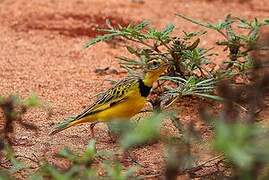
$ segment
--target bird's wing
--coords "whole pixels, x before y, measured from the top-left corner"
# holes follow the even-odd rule
[[[98,98],[93,104],[88,107],[78,115],[77,114],[76,119],[80,119],[86,116],[102,111],[128,98],[126,96],[128,92],[128,91],[134,87],[134,86],[138,86],[138,78],[136,77],[131,77],[120,81],[117,83],[111,88],[100,94]]]

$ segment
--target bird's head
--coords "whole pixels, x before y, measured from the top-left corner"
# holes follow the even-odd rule
[[[160,58],[158,59],[153,59],[146,62],[144,70],[145,70],[145,72],[144,83],[148,86],[152,86],[153,82],[157,80],[162,73],[164,73],[169,65],[168,61],[164,59],[160,59]]]
[[[169,65],[168,63],[169,62],[163,59],[151,59],[153,60],[148,60],[150,61],[146,62],[145,69],[146,72],[154,72],[152,73],[156,72],[156,73],[160,71],[164,72],[167,68],[168,64]]]

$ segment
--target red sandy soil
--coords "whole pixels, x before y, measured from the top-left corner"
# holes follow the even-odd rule
[[[175,13],[180,13],[200,20],[214,22],[221,20],[229,13],[244,18],[250,19],[256,17],[263,19],[269,16],[269,9],[267,0],[254,0],[243,3],[235,0],[231,2],[195,0],[146,0],[142,1],[120,0],[38,0],[0,0],[0,94],[5,96],[11,93],[26,97],[34,91],[42,100],[50,102],[52,109],[52,116],[48,118],[45,112],[38,110],[33,110],[25,115],[25,121],[36,124],[40,130],[38,134],[16,127],[16,137],[23,144],[14,147],[17,154],[31,157],[34,153],[39,159],[44,158],[59,165],[60,162],[54,162],[52,155],[66,146],[74,150],[83,150],[91,138],[89,125],[75,127],[53,136],[48,135],[53,125],[66,117],[79,112],[92,101],[91,97],[98,92],[110,86],[109,82],[104,79],[120,79],[127,75],[123,73],[119,74],[98,75],[93,71],[97,68],[103,68],[110,67],[119,70],[119,66],[113,57],[128,53],[120,46],[115,48],[112,44],[100,43],[89,49],[83,49],[82,46],[91,38],[97,35],[96,27],[105,27],[105,19],[110,18],[114,24],[120,23],[122,25],[146,19],[150,20],[155,27],[162,28],[169,22],[175,23],[177,27],[176,32],[189,31],[196,31],[201,28],[175,16]],[[161,171],[164,164],[163,155],[163,144],[157,143],[133,151],[134,155],[140,163],[147,167],[141,170],[141,174],[153,174]],[[181,112],[181,121],[186,124],[192,122],[207,137],[207,131],[198,115],[200,100],[184,101],[184,99],[179,102],[177,107]],[[99,124],[95,130],[98,150],[108,149],[117,151],[120,145],[110,143],[105,125]],[[203,46],[210,47],[218,35],[212,31],[202,42]],[[173,134],[175,130],[171,124],[167,122],[164,132]],[[22,173],[18,177],[22,179],[27,178],[27,173]],[[209,158],[206,154],[202,158]]]

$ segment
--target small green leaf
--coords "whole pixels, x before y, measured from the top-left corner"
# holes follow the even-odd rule
[[[69,178],[56,169],[55,167],[50,165],[51,164],[46,163],[48,164],[46,164],[42,167],[41,167],[43,172],[46,174],[48,174],[53,178],[51,179],[60,180],[67,180],[71,179]]]
[[[67,159],[73,162],[74,161],[76,160],[76,157],[70,149],[66,148],[62,149],[58,154],[59,156]]]
[[[36,107],[40,105],[40,102],[37,95],[33,94],[25,100],[24,103],[27,107]]]
[[[184,35],[183,38],[184,40],[188,40],[196,36],[200,36],[206,34],[207,32],[208,31],[203,31],[193,32],[189,32],[183,31]]]
[[[194,41],[191,45],[186,48],[189,50],[193,50],[198,46],[200,42],[200,38],[197,38],[196,41]]]
[[[89,161],[89,160],[93,159],[97,152],[96,149],[96,145],[95,147],[96,142],[95,140],[91,140],[87,146],[87,147],[82,156],[82,161],[85,162]]]
[[[240,28],[246,29],[250,29],[251,28],[251,24],[247,21],[244,19],[242,19],[237,17],[235,18],[239,20],[239,22],[237,26]]]
[[[9,170],[10,173],[14,173],[27,167],[22,163],[23,162],[18,161],[15,157],[14,151],[13,151],[12,147],[7,144],[6,144],[4,148],[4,151],[3,151],[5,155],[6,158],[11,162],[12,166]]]
[[[132,54],[136,54],[137,53],[135,49],[134,48],[130,46],[126,46],[127,50]]]
[[[137,169],[136,167],[132,167],[127,169],[126,171],[126,169],[122,167],[121,163],[113,161],[109,161],[103,164],[104,168],[106,171],[108,175],[109,179],[120,180],[134,179],[131,177],[134,176],[135,173]]]
[[[88,48],[93,45],[99,42],[106,41],[108,41],[112,39],[113,37],[118,36],[122,34],[121,32],[114,32],[110,34],[106,34],[102,36],[98,36],[95,38],[91,40],[84,45],[84,48]]]
[[[171,23],[169,24],[168,24],[162,32],[162,36],[167,36],[168,35],[174,30],[175,26],[175,25]]]
[[[218,101],[224,101],[224,99],[222,97],[214,95],[199,93],[195,93],[193,94],[199,96],[204,97],[210,99],[212,99]]]
[[[140,31],[146,27],[150,24],[150,22],[146,20],[143,21],[135,26],[134,25],[134,30],[139,31]]]

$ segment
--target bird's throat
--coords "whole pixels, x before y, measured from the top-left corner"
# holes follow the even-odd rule
[[[147,72],[144,77],[143,81],[146,86],[152,87],[154,82],[158,80],[158,79],[162,73],[162,71],[158,72]]]
[[[166,69],[166,67],[162,68],[161,68],[156,71],[150,71],[145,73],[143,80],[139,80],[142,82],[139,82],[139,86],[140,90],[142,96],[147,97],[152,87],[154,82],[157,81],[160,76]]]
[[[143,81],[144,80],[139,79],[139,88],[141,96],[146,97],[148,96],[152,87],[151,86],[147,86]]]

